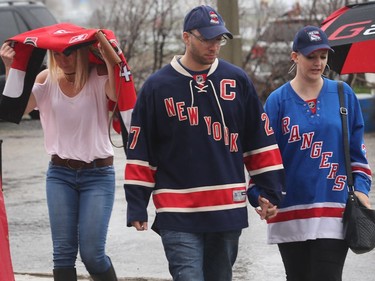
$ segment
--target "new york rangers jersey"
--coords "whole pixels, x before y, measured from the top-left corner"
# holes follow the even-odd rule
[[[140,91],[133,113],[129,138],[124,187],[127,201],[127,216],[128,226],[133,221],[147,221],[147,208],[151,194],[156,208],[156,219],[154,225],[157,229],[164,229],[189,232],[211,232],[237,230],[248,226],[247,209],[247,187],[244,170],[244,165],[260,189],[260,194],[275,204],[279,203],[284,176],[280,152],[269,126],[268,119],[254,89],[253,85],[243,70],[222,60],[215,60],[207,74],[193,75],[183,67],[176,56],[171,63],[149,77]]]
[[[274,91],[266,101],[265,109],[268,114],[281,151],[286,174],[286,196],[280,206],[280,210],[277,216],[268,222],[268,243],[275,243],[302,241],[310,239],[324,238],[343,239],[343,230],[342,217],[347,197],[346,174],[343,144],[343,136],[337,87],[337,82],[324,78],[324,84],[316,101],[316,114],[312,113],[307,103],[296,94],[289,82]],[[348,115],[348,124],[351,164],[353,172],[355,189],[368,195],[371,184],[371,171],[367,161],[364,140],[364,123],[359,103],[352,89],[344,82],[344,93]]]

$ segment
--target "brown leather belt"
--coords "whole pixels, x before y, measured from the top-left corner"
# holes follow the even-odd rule
[[[85,169],[89,169],[98,167],[102,167],[109,166],[113,165],[113,156],[101,159],[96,159],[93,161],[89,163],[80,160],[70,159],[63,159],[61,158],[57,155],[52,155],[51,157],[51,161],[53,165],[65,167],[75,170]]]

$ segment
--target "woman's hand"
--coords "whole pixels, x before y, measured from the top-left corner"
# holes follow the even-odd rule
[[[121,59],[120,58],[116,52],[103,33],[99,31],[97,34],[98,44],[98,49],[101,54],[101,55],[107,66],[107,67],[111,68],[115,65],[121,63]]]
[[[106,65],[108,77],[108,81],[106,82],[105,89],[106,94],[109,99],[116,102],[117,100],[116,84],[114,74],[114,65],[118,63],[117,59],[119,59],[119,58],[112,47],[104,36],[104,34],[99,33],[97,33],[101,35],[97,39],[102,38],[98,44],[98,49],[100,52]]]
[[[0,51],[0,55],[3,61],[6,68],[10,68],[11,64],[12,65],[15,54],[16,54],[14,50],[11,46],[11,42],[5,42],[1,47]]]
[[[357,197],[364,206],[368,208],[371,208],[371,206],[369,198],[367,195],[359,191],[356,191],[354,192]]]

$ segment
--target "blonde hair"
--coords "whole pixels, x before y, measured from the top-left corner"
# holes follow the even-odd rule
[[[74,89],[78,91],[82,89],[88,79],[90,70],[89,57],[89,51],[88,47],[83,47],[76,50],[77,54],[76,55],[75,74]],[[59,68],[54,57],[52,50],[48,50],[48,58],[47,65],[49,70],[50,76],[52,81],[57,82],[60,77],[64,74],[61,68]]]

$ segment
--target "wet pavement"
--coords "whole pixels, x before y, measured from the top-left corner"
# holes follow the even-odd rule
[[[52,246],[49,227],[45,191],[45,173],[49,159],[44,150],[42,133],[39,121],[35,120],[23,120],[20,125],[0,122],[0,137],[3,141],[2,150],[3,181],[4,195],[8,217],[11,252],[16,281],[52,280]],[[110,256],[120,281],[166,281],[171,279],[159,236],[151,230],[144,232],[137,232],[132,228],[126,228],[126,207],[123,188],[123,175],[125,160],[125,156],[122,148],[115,148],[116,188],[116,196],[114,208],[109,228],[107,243],[107,254]],[[260,221],[253,209],[249,208],[250,227],[244,230],[240,242],[240,250],[234,270],[234,281],[266,280],[281,281],[285,280],[282,262],[276,245],[266,245],[266,225],[264,221]],[[367,254],[356,255],[349,251],[343,276],[343,281],[359,280],[364,281],[375,281],[375,250]],[[375,133],[366,134],[366,143],[368,151],[368,157],[375,172]],[[88,275],[82,263],[78,259],[77,264],[77,271],[82,280],[89,280]],[[150,220],[153,220],[154,208],[151,203],[149,208]],[[113,140],[118,146],[121,142],[119,136],[114,133]],[[371,191],[371,203],[375,206],[375,191]]]

